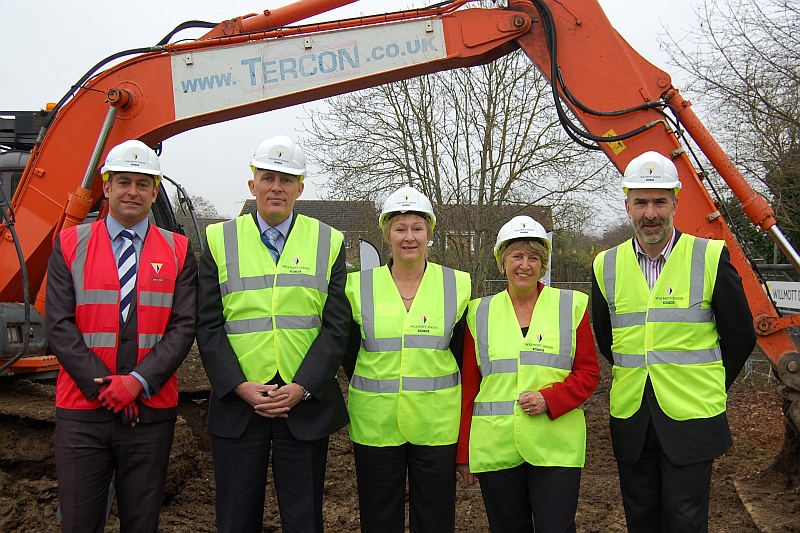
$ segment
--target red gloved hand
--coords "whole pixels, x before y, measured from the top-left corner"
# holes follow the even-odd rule
[[[122,410],[122,420],[123,424],[132,426],[133,428],[139,420],[139,408],[136,400]]]
[[[110,384],[105,390],[101,392],[98,398],[103,406],[114,413],[118,413],[135,401],[136,397],[140,394],[143,388],[138,379],[131,375],[112,375],[102,378]]]

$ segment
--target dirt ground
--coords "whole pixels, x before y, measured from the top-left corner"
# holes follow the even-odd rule
[[[731,450],[715,462],[711,500],[710,527],[711,532],[735,533],[800,531],[800,496],[797,489],[783,486],[778,478],[764,473],[781,447],[784,432],[780,398],[776,384],[759,375],[740,378],[730,391],[729,416],[735,443]],[[59,532],[56,510],[58,506],[52,448],[54,390],[52,384],[24,381],[0,385],[0,532]],[[166,500],[161,513],[161,532],[215,532],[213,472],[204,423],[208,385],[197,354],[193,352],[178,372],[181,383],[181,412],[172,453]],[[589,437],[586,466],[583,473],[580,500],[577,516],[578,531],[610,533],[626,531],[608,428],[608,390],[610,385],[609,368],[604,366],[600,387],[585,405]],[[344,429],[331,438],[324,508],[326,530],[332,532],[358,531],[359,523],[352,448]],[[482,532],[488,529],[478,485],[469,488],[459,481],[457,499],[457,530],[461,532]],[[278,532],[280,528],[274,497],[270,485],[265,506],[264,532]],[[105,531],[119,532],[118,522],[113,508]]]

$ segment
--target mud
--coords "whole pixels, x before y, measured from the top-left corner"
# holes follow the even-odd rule
[[[736,445],[714,464],[709,531],[722,533],[779,532],[800,531],[800,498],[797,487],[787,487],[768,467],[780,448],[783,440],[783,421],[777,385],[760,377],[753,376],[738,380],[730,391],[729,416]],[[52,447],[54,387],[52,383],[13,382],[0,384],[0,531],[49,533],[60,531],[56,513],[58,505]],[[208,384],[197,354],[192,352],[180,371],[181,405],[168,478],[167,493],[161,516],[161,532],[214,532],[214,481],[205,423]],[[577,520],[579,531],[603,533],[624,532],[625,524],[608,429],[608,409],[609,367],[603,366],[603,378],[597,391],[585,405],[589,436],[586,466],[583,473]],[[345,429],[332,436],[329,452],[329,464],[325,488],[324,515],[328,532],[358,531],[357,495],[351,445]],[[461,532],[484,532],[488,527],[478,486],[468,487],[458,481],[457,530]],[[274,494],[269,484],[265,507],[264,532],[281,531]],[[118,533],[119,525],[113,508],[105,531]]]

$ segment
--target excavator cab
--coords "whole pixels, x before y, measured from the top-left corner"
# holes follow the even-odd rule
[[[56,377],[59,366],[54,356],[48,354],[43,315],[29,302],[5,302],[0,302],[0,379],[20,377],[46,379]],[[22,179],[26,166],[48,113],[43,111],[0,111],[0,212],[7,227],[13,227],[16,223],[11,205],[11,201]],[[159,194],[150,214],[150,222],[158,226],[185,235],[187,231],[178,219],[162,180]],[[164,175],[165,180],[173,185],[182,211],[194,223],[195,231],[199,234],[193,208],[188,194],[182,186]],[[103,217],[107,214],[107,206],[104,198],[95,200],[83,222],[88,223]],[[22,276],[22,284],[27,285],[26,276]],[[12,240],[16,239],[15,232],[10,232]],[[21,261],[21,266],[24,271],[26,266]]]

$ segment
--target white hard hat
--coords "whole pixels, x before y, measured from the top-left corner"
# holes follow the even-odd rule
[[[145,174],[153,176],[157,187],[160,182],[162,174],[160,167],[160,163],[155,151],[139,140],[128,140],[114,147],[109,151],[104,165],[101,169],[102,180],[107,181],[112,172],[129,172]]]
[[[433,211],[431,202],[424,194],[411,187],[402,187],[393,193],[385,200],[381,214],[379,218],[379,224],[382,231],[388,219],[394,214],[411,212],[420,214],[429,220],[432,232],[436,224],[436,217]]]
[[[494,251],[495,258],[499,261],[500,253],[504,245],[513,240],[520,239],[536,239],[542,241],[550,254],[551,248],[551,243],[543,226],[532,218],[528,216],[522,215],[513,217],[510,221],[503,225],[498,233]]]
[[[306,174],[306,164],[303,150],[293,139],[284,135],[279,135],[263,141],[256,149],[250,164],[254,173],[256,169],[270,170],[292,175],[299,176],[302,181]]]
[[[623,189],[626,195],[629,189],[673,189],[677,195],[681,187],[677,169],[674,163],[668,158],[657,152],[648,151],[633,159],[626,167],[622,181]]]

